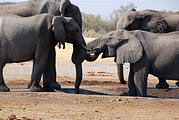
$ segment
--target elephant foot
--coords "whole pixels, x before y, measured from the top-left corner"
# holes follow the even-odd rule
[[[32,85],[30,88],[30,92],[42,92],[43,90],[41,86],[39,85]]]
[[[179,81],[175,83],[179,88]]]
[[[137,96],[137,94],[132,94],[128,92],[125,92],[119,96]]]
[[[29,90],[32,85],[32,82],[30,82],[27,87]]]
[[[124,92],[124,93],[120,95],[122,96],[137,96],[137,91],[134,89],[129,89],[128,92]]]
[[[9,92],[11,90],[5,85],[0,85],[0,92]]]
[[[160,83],[160,81],[156,86],[156,88],[161,89],[165,89],[169,87],[168,83],[164,82]]]
[[[152,96],[148,96],[144,94],[145,95],[138,95],[138,94],[133,92],[133,93],[128,92],[125,92],[119,96],[130,96],[137,97],[135,96],[140,97],[150,97]]]
[[[126,81],[123,80],[119,82],[121,82],[121,84],[126,84]]]
[[[121,96],[129,96],[129,92],[125,92],[120,95]]]
[[[75,88],[75,94],[79,94],[80,92],[80,90]]]
[[[54,82],[50,84],[50,86],[52,89],[59,90],[61,89],[61,86],[56,82]]]
[[[43,92],[54,92],[54,89],[53,88],[44,86],[43,88]]]

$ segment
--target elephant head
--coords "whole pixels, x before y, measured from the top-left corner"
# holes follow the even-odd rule
[[[71,5],[71,2],[68,0],[58,0],[59,3],[60,1],[60,12],[62,16],[65,16],[65,9]]]
[[[59,6],[61,16],[67,17],[71,17],[76,21],[82,31],[82,18],[80,10],[78,7],[72,4],[71,4],[70,0],[57,0],[60,4],[60,8]]]
[[[71,17],[76,21],[82,31],[82,16],[79,8],[73,4],[71,4],[70,0],[58,0],[59,3],[60,1],[60,8],[59,6],[60,12],[60,14],[65,17]]]
[[[168,25],[166,21],[159,15],[154,13],[155,12],[149,11],[140,11],[142,12],[134,11],[131,11],[124,13],[119,19],[117,23],[117,29],[135,30],[141,30],[148,31],[156,33],[163,33],[167,32]]]
[[[81,13],[79,7],[71,3],[70,0],[47,0],[41,1],[35,0],[35,2],[31,1],[31,5],[32,4],[36,7],[32,8],[35,9],[34,14],[50,13],[51,14],[56,16],[60,16],[60,15],[64,17],[71,17],[76,21],[80,28],[81,30],[82,28],[82,18]],[[19,13],[18,15],[20,15]]]
[[[102,37],[87,44],[88,47],[92,49],[91,51],[88,51],[88,54],[86,58],[87,61],[91,61],[96,60],[93,58],[95,58],[101,53],[103,53],[102,57],[104,58],[107,57],[115,57],[116,63],[121,64],[128,62],[130,63],[134,63],[141,59],[142,58],[143,48],[140,42],[137,37],[136,37],[132,34],[129,32],[125,30],[115,30],[117,31],[113,31],[107,34],[102,36]]]
[[[102,57],[104,58],[105,57],[109,56],[113,57],[112,56],[114,57],[115,53],[112,48],[106,46],[106,40],[107,40],[109,36],[113,36],[114,32],[110,32],[109,34],[104,35],[99,38],[87,43],[87,47],[91,50],[88,50],[87,53],[86,60],[90,62],[95,61],[101,53],[104,53]],[[108,50],[108,55],[105,55],[105,54]]]
[[[52,21],[52,26],[53,26],[52,30],[54,31],[54,35],[55,39],[59,42],[59,46],[63,45],[63,48],[65,48],[65,43],[71,43],[73,44],[73,48],[72,61],[76,66],[76,82],[75,87],[76,93],[79,93],[79,88],[82,78],[82,66],[81,64],[84,60],[86,56],[86,51],[89,49],[86,47],[86,43],[82,35],[82,33],[79,26],[75,21],[74,19],[69,17],[55,16]]]
[[[64,49],[65,47],[65,43],[72,43],[75,51],[73,51],[72,62],[75,64],[82,63],[83,61],[84,60],[78,58],[83,58],[85,55],[84,56],[85,50],[89,49],[86,46],[86,44],[81,32],[80,28],[73,18],[67,17],[65,17],[55,16],[52,21],[53,28],[51,29],[54,31],[54,35],[57,40],[58,40],[60,48],[62,43]]]

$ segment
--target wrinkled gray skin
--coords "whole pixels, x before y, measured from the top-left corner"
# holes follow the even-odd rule
[[[0,3],[0,15],[13,14],[15,14],[21,16],[28,17],[26,16],[31,16],[44,13],[49,13],[53,15],[57,16],[61,15],[67,17],[71,17],[77,22],[81,29],[82,25],[82,18],[81,13],[78,7],[73,4],[68,0],[28,0],[30,1],[20,2],[8,2]]]
[[[117,23],[117,29],[135,30],[140,29],[140,30],[149,31],[155,33],[166,33],[170,32],[177,31],[179,30],[179,13],[170,12],[166,12],[151,10],[144,10],[142,11],[130,11],[123,14],[119,19]]]
[[[55,46],[57,42],[64,47],[66,43],[73,43],[73,49],[72,62],[76,65],[77,75],[77,82],[81,81],[82,73],[81,68],[81,64],[84,60],[86,53],[85,48],[86,50],[86,44],[82,35],[80,28],[76,22],[71,17],[54,16],[50,14],[40,14],[30,17],[22,17],[15,15],[8,15],[0,16],[0,74],[0,91],[9,91],[9,88],[5,84],[3,77],[3,68],[7,63],[22,62],[26,61],[33,60],[33,68],[31,78],[31,82],[29,86],[31,91],[42,91],[41,87],[39,84],[41,77],[42,73],[45,73],[52,70],[49,66],[51,61],[49,59],[54,59],[55,50]],[[46,80],[43,85],[45,91],[50,91],[54,89],[50,85],[50,79]],[[76,92],[78,92],[80,88],[76,88]],[[54,56],[51,56],[52,53]]]
[[[148,10],[138,11],[132,10],[134,11],[130,11],[123,14],[118,21],[117,25],[117,29],[135,30],[141,30],[148,31],[156,33],[165,33],[179,30],[179,13],[157,11],[153,10]],[[155,86],[158,88],[168,88],[169,86],[165,79],[159,78],[159,83]],[[121,65],[117,65],[118,71],[118,75],[122,83],[125,83],[123,76],[120,75],[123,75],[123,66]],[[176,85],[178,84],[177,82]]]
[[[95,40],[88,43],[87,42],[87,46],[93,50],[89,51],[88,50],[88,54],[86,58],[87,61],[94,61],[98,57],[100,53],[103,53],[102,58],[109,57],[115,57],[115,62],[118,64],[122,64],[127,62],[130,63],[130,71],[128,81],[128,86],[129,88],[128,95],[135,96],[147,96],[147,80],[148,74],[151,74],[157,77],[159,77],[165,79],[175,80],[179,80],[179,44],[179,32],[174,32],[162,34],[160,34],[148,32],[137,30],[135,31],[117,30],[104,35],[101,37]],[[89,54],[92,53],[94,54]]]
[[[81,30],[82,28],[82,18],[81,13],[78,7],[72,4],[71,4],[69,0],[28,0],[30,1],[20,2],[8,2],[0,3],[0,15],[13,14],[26,17],[44,13],[49,13],[56,16],[60,16],[60,15],[68,17],[72,17],[77,23],[80,27]],[[56,65],[55,56],[55,51],[54,51],[50,60],[51,61],[49,67],[50,67],[49,71],[44,72],[43,75],[43,81],[45,82],[49,80],[51,80],[51,87],[53,87],[55,89],[60,89],[61,87],[56,81],[56,70],[55,63]],[[81,66],[77,66],[78,70],[76,71],[82,71],[82,67]],[[82,79],[82,75],[81,78],[80,77],[79,78],[80,74],[77,78]]]

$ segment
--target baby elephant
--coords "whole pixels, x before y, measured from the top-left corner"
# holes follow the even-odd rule
[[[147,96],[147,80],[148,74],[151,74],[157,77],[160,77],[164,79],[177,80],[179,80],[179,32],[174,32],[163,34],[152,33],[138,30],[135,31],[117,30],[104,35],[98,39],[95,40],[88,43],[87,46],[92,49],[92,50],[87,53],[89,54],[86,59],[86,60],[90,61],[94,61],[99,55],[101,53],[103,53],[102,58],[109,57],[115,57],[115,59],[116,63],[121,64],[126,63],[126,62],[130,63],[130,71],[128,81],[128,85],[129,89],[128,94],[132,96]]]
[[[59,16],[55,16],[48,14],[41,14],[36,16],[28,17],[22,17],[15,15],[10,15],[0,16],[0,91],[10,91],[6,85],[3,78],[3,68],[6,63],[21,62],[33,60],[33,68],[31,78],[31,82],[29,86],[31,91],[43,91],[39,84],[41,77],[42,73],[47,72],[55,71],[52,64],[52,68],[49,66],[51,57],[55,54],[55,46],[58,42],[61,47],[62,44],[65,49],[65,42],[74,44],[74,50],[78,50],[73,52],[72,62],[79,68],[84,59],[83,57],[79,58],[78,57],[84,54],[86,54],[85,50],[86,44],[81,33],[81,31],[77,23],[71,18],[66,18]],[[44,89],[47,91],[51,90],[50,87],[50,81],[44,81],[46,84]],[[79,74],[78,70],[77,71]]]

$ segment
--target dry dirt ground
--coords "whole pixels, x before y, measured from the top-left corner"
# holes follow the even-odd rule
[[[83,62],[83,75],[84,73],[83,81],[81,87],[81,94],[74,94],[74,88],[75,74],[74,65],[71,63],[70,58],[72,50],[72,46],[68,44],[66,50],[57,50],[57,81],[62,85],[62,91],[34,93],[28,92],[27,85],[30,80],[30,76],[32,68],[32,62],[29,62],[17,64],[9,64],[5,66],[4,70],[4,74],[5,80],[8,86],[12,92],[0,93],[0,120],[7,120],[5,119],[14,120],[34,120],[101,120],[179,120],[179,88],[175,86],[175,81],[168,81],[172,89],[162,89],[162,90],[151,87],[156,85],[158,81],[155,77],[149,75],[148,86],[148,94],[152,97],[133,97],[121,96],[122,93],[128,91],[127,85],[121,85],[117,77],[115,64],[112,59],[107,59],[101,60],[100,58],[96,61],[91,63],[87,62]],[[125,78],[127,78],[129,68],[128,64],[125,64]],[[85,39],[88,41],[91,39]]]

